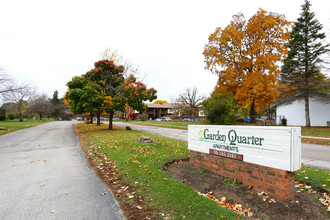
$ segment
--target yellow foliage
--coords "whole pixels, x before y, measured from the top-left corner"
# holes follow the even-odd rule
[[[169,103],[165,100],[157,100],[152,103],[157,104]]]
[[[204,55],[206,64],[205,68],[219,76],[217,84],[214,91],[216,93],[233,93],[239,104],[243,106],[251,106],[254,99],[255,103],[255,107],[258,112],[270,104],[274,102],[277,96],[277,77],[280,72],[278,63],[287,56],[287,49],[285,45],[289,38],[288,28],[290,27],[291,23],[287,21],[283,15],[278,14],[259,9],[260,10],[247,21],[245,21],[244,15],[240,13],[233,16],[233,20],[225,29],[217,28],[216,31],[209,36],[209,43],[205,46]]]
[[[113,50],[109,48],[106,49],[101,53],[102,59],[112,61],[115,63],[113,64],[120,65],[123,61],[123,56],[120,55],[118,51],[119,50]]]
[[[106,98],[104,102],[104,105],[108,105],[110,106],[114,103],[112,101],[112,97],[110,96],[106,96]]]

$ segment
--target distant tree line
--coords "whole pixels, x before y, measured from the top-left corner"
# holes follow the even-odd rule
[[[20,121],[23,121],[24,118],[35,118],[41,120],[45,118],[50,118],[57,119],[62,116],[64,116],[65,108],[63,108],[64,100],[58,98],[58,93],[59,92],[55,91],[52,98],[50,98],[45,94],[38,94],[35,88],[28,84],[24,83],[19,84],[8,74],[1,67],[0,72],[0,94],[1,112],[0,120],[11,119],[11,120],[16,118]]]

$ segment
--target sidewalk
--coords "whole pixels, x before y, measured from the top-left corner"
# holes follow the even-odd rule
[[[127,126],[131,127],[133,130],[137,130],[145,132],[150,133],[161,136],[170,138],[184,141],[188,141],[188,130],[179,129],[167,128],[151,126],[143,125],[139,125],[131,123],[119,122],[113,122],[113,125],[120,127],[124,127],[125,128]]]
[[[326,140],[330,140],[330,138],[324,137],[308,136],[300,136],[303,138],[316,139]]]
[[[322,169],[330,170],[330,146],[320,145],[308,144],[302,143],[302,157],[301,159],[303,164],[310,167]],[[162,136],[170,138],[184,141],[188,141],[188,130],[175,129],[169,128],[158,127],[134,124],[122,122],[113,122],[113,125],[117,126],[122,127],[130,126],[133,130],[137,130]]]

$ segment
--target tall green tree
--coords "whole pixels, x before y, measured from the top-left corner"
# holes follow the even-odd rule
[[[65,95],[65,103],[69,106],[70,110],[74,114],[79,114],[90,113],[91,123],[93,122],[93,117],[94,113],[99,114],[101,110],[105,97],[101,90],[101,87],[95,83],[88,80],[83,76],[76,76],[71,79],[67,84],[69,89]],[[99,119],[98,122],[99,124]]]
[[[287,88],[286,92],[295,93],[304,91],[305,107],[305,112],[306,126],[310,128],[310,120],[309,99],[311,90],[317,90],[319,86],[326,78],[321,72],[323,62],[322,55],[329,51],[329,44],[323,44],[322,40],[327,36],[321,32],[323,26],[315,17],[315,13],[310,10],[311,5],[310,1],[306,0],[302,6],[302,10],[300,16],[294,24],[292,31],[290,33],[291,38],[287,45],[288,50],[288,55],[286,59],[284,59],[284,64],[282,67],[280,77],[280,83]]]
[[[125,105],[126,104],[122,101],[123,97],[122,92],[124,85],[124,74],[123,76],[124,67],[119,65],[115,65],[113,61],[105,60],[101,60],[94,63],[95,68],[91,70],[86,73],[86,78],[90,81],[95,83],[101,87],[102,91],[105,96],[106,103],[104,103],[104,109],[109,115],[109,130],[112,130],[112,121],[114,114],[115,110],[123,110]]]
[[[50,100],[50,101],[53,105],[54,107],[53,112],[51,114],[52,117],[56,119],[57,118],[60,116],[61,110],[59,104],[60,106],[61,101],[58,97],[58,92],[57,90],[53,93],[53,97]]]

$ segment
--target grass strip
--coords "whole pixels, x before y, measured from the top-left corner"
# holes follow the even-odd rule
[[[173,178],[163,170],[164,164],[175,159],[180,158],[189,157],[189,152],[187,146],[187,142],[175,140],[133,130],[128,131],[118,127],[110,131],[106,129],[107,125],[97,126],[93,125],[77,124],[77,126],[84,137],[84,141],[88,143],[94,151],[96,145],[99,154],[104,154],[113,161],[116,161],[116,171],[123,176],[123,181],[134,187],[136,192],[143,196],[145,204],[150,208],[160,210],[175,219],[219,219],[223,218],[228,219],[237,219],[237,216],[231,211],[221,207],[215,202],[201,196],[191,187],[178,181]],[[149,136],[154,142],[152,143],[139,143],[140,136]]]
[[[301,141],[302,139],[302,143],[314,144],[321,145],[330,145],[330,140],[319,139],[307,138],[302,138]]]
[[[296,180],[301,181],[307,184],[309,184],[319,189],[322,188],[329,190],[330,190],[330,171],[328,170],[316,169],[309,167],[304,167],[299,170],[295,172],[295,176]]]
[[[4,127],[8,129],[9,130],[0,130],[0,135],[8,134],[9,133],[19,130],[36,126],[44,123],[48,121],[44,121],[26,120],[22,121],[24,122],[20,122],[17,120],[9,120],[7,121],[0,121],[0,127]]]
[[[302,127],[301,132],[303,137],[304,136],[309,136],[322,137],[326,137],[330,138],[330,128],[324,127],[312,127],[310,128],[306,127]]]

